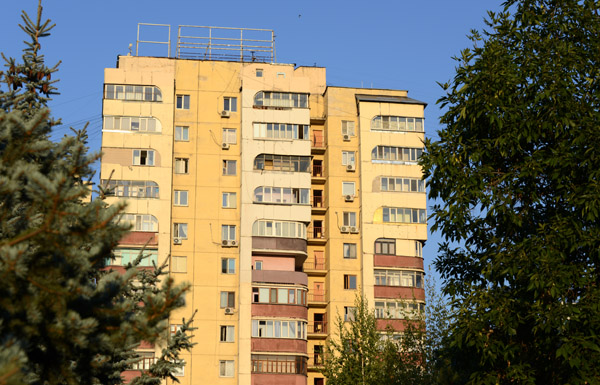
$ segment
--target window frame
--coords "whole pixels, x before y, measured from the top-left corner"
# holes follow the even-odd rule
[[[174,141],[188,142],[189,140],[189,126],[175,126],[174,137]]]
[[[182,240],[188,239],[188,224],[186,223],[182,223],[176,222],[174,223],[173,224],[173,238],[184,239]]]
[[[221,258],[221,274],[225,274],[232,275],[236,274],[236,259],[234,258]]]
[[[190,108],[190,95],[188,94],[177,94],[176,97],[176,109],[179,110],[189,110]]]
[[[391,255],[396,256],[396,239],[390,238],[377,238],[374,243],[374,254],[381,255]],[[383,252],[385,248],[388,252]],[[378,245],[379,247],[379,253],[378,250]],[[392,249],[392,251],[389,250]]]
[[[234,343],[235,341],[235,326],[231,325],[220,325],[220,342],[229,343]]]
[[[237,112],[237,97],[229,96],[225,96],[227,97],[223,97],[223,111],[233,112]]]
[[[223,176],[237,176],[237,160],[226,159],[222,159],[222,166]],[[231,163],[233,166],[233,173],[230,173],[231,169]]]
[[[189,158],[177,157],[176,156],[174,163],[174,173],[182,175],[189,174]],[[178,171],[181,167],[178,166],[178,164],[182,164],[184,168],[184,172],[180,172]]]
[[[358,286],[357,281],[357,275],[349,274],[344,274],[344,289],[347,290],[356,290]]]
[[[231,378],[235,377],[235,371],[234,360],[219,360],[219,377],[222,378]]]
[[[155,166],[155,160],[156,162],[155,154],[155,150],[147,149],[133,149],[132,154],[133,159],[132,160],[132,166],[146,166],[150,167]],[[143,159],[144,163],[141,163]],[[136,161],[137,158],[137,163]]]
[[[221,291],[220,294],[220,307],[221,309],[230,308],[236,308],[236,303],[235,299],[236,295],[235,291]]]
[[[224,224],[222,225],[221,226],[221,241],[236,241],[237,239],[237,225]],[[233,238],[231,238],[232,232],[233,229]],[[225,234],[227,234],[227,237],[224,237]]]
[[[185,207],[189,206],[189,191],[187,190],[174,190],[173,197],[174,197],[173,201],[174,206]]]
[[[357,244],[355,243],[343,243],[343,258],[346,259],[357,259]],[[348,250],[348,252],[345,251]]]
[[[343,226],[350,227],[357,227],[357,212],[351,211],[344,211],[342,216],[343,218]]]
[[[233,145],[237,144],[237,129],[235,128],[229,128],[226,127],[222,128],[222,143],[224,144],[228,144]],[[233,137],[233,140],[229,140],[232,139]]]

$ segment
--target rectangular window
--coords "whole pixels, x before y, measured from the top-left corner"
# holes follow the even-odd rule
[[[346,306],[345,308],[344,306],[344,321],[354,321],[355,317],[355,311],[356,311],[355,307],[350,307]]]
[[[176,109],[183,109],[188,110],[190,107],[190,95],[176,95]]]
[[[220,308],[235,308],[235,292],[229,292],[224,291],[220,292]]]
[[[179,273],[183,273],[187,272],[187,257],[185,256],[172,256],[171,259],[171,272]]]
[[[223,160],[223,175],[226,176],[235,176],[237,171],[237,164],[235,160]]]
[[[343,226],[349,226],[356,227],[356,213],[354,212],[343,212]]]
[[[154,151],[152,150],[139,150],[135,149],[137,150],[133,150],[133,165],[139,165],[154,166]]]
[[[219,363],[219,376],[222,377],[233,377],[234,375],[234,361],[232,360],[220,360]]]
[[[237,110],[237,98],[235,97],[224,97],[224,106],[223,110],[232,112],[236,112]]]
[[[415,256],[418,257],[423,257],[423,243],[420,241],[415,241]]]
[[[223,193],[222,194],[222,208],[236,208],[237,204],[236,193],[234,192],[225,192]]]
[[[223,128],[222,131],[222,143],[231,144],[236,144],[237,142],[237,136],[236,129],[234,128]]]
[[[353,151],[342,151],[342,165],[347,166],[355,166],[355,152]]]
[[[257,68],[256,71],[256,77],[263,77],[263,69],[261,69]]]
[[[355,122],[354,121],[350,121],[342,120],[342,135],[354,136],[355,134],[354,126]]]
[[[175,190],[174,193],[174,205],[177,206],[188,206],[188,191],[184,190]]]
[[[220,326],[220,342],[234,342],[234,326],[222,326],[224,325]]]
[[[135,362],[132,366],[131,370],[140,370],[142,371],[149,370],[151,365],[155,362],[154,352],[136,352],[139,357],[139,361]]]
[[[357,287],[357,276],[355,275],[344,275],[344,289],[356,289]]]
[[[222,241],[235,241],[236,239],[236,226],[234,225],[222,225]]]
[[[173,237],[176,238],[183,239],[187,239],[188,230],[188,226],[187,223],[174,223],[173,226]]]
[[[188,158],[175,158],[175,168],[174,172],[177,174],[188,174],[189,170],[188,166],[189,160]]]
[[[263,268],[263,261],[256,261],[254,267],[255,265],[255,270],[262,270]]]
[[[390,255],[396,255],[395,244],[396,243],[394,239],[377,239],[375,242],[375,254]]]
[[[356,244],[354,243],[344,243],[343,246],[343,258],[348,259],[356,259],[357,257],[356,250]]]
[[[221,272],[225,274],[235,274],[235,259],[233,258],[222,258],[221,261],[222,261],[222,265]]]
[[[355,188],[355,182],[342,182],[342,194],[345,196],[349,196],[354,197],[356,193]]]
[[[187,126],[176,126],[175,129],[175,141],[189,141],[189,127]]]

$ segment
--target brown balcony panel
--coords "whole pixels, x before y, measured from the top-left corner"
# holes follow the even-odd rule
[[[294,353],[299,354],[307,354],[307,341],[299,339],[283,338],[251,338],[251,349],[253,353],[272,352]]]
[[[266,237],[252,236],[252,243],[253,251],[261,254],[286,255],[293,255],[295,258],[295,263],[296,269],[301,269],[302,266],[307,256],[307,240],[296,238]]]
[[[302,374],[281,374],[259,373],[252,373],[251,378],[251,384],[254,385],[307,385],[307,376]]]
[[[425,293],[424,289],[411,287],[393,286],[374,286],[374,298],[384,298],[399,299],[397,298],[412,300],[418,300],[425,301]]]
[[[423,259],[419,257],[398,256],[392,255],[388,255],[374,254],[374,267],[397,267],[412,268],[416,269],[423,270]]]
[[[388,327],[395,331],[400,332],[404,331],[407,328],[409,321],[415,329],[419,327],[419,325],[424,328],[424,324],[420,321],[415,321],[400,319],[377,319],[377,330],[387,330]]]
[[[142,372],[139,370],[127,370],[122,372],[121,371],[121,376],[123,379],[123,383],[127,384],[131,382],[134,378],[141,376]]]
[[[131,245],[142,246],[146,245],[151,246],[158,246],[158,240],[157,233],[151,232],[137,232],[135,231],[127,233],[120,241],[119,244],[122,245]]]
[[[305,320],[308,320],[308,311],[307,307],[299,305],[271,304],[252,303],[252,317],[282,317],[297,318]]]
[[[303,272],[292,271],[274,270],[252,270],[252,282],[270,283],[274,283],[293,284],[307,286],[308,283],[307,274]]]

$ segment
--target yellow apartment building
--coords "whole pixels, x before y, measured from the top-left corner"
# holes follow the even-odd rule
[[[105,70],[104,87],[101,180],[112,188],[109,200],[126,199],[129,205],[123,219],[132,222],[135,229],[121,241],[114,266],[127,264],[146,244],[147,266],[168,260],[170,276],[177,282],[190,282],[191,289],[186,296],[186,306],[170,317],[171,332],[197,309],[193,351],[184,354],[185,366],[177,375],[182,384],[313,385],[326,383],[319,371],[325,339],[331,335],[337,315],[351,323],[355,296],[361,292],[375,308],[382,331],[389,324],[401,334],[406,313],[421,311],[425,301],[422,248],[427,236],[425,187],[417,161],[423,148],[425,103],[407,97],[407,91],[326,86],[326,68],[276,63],[272,31],[240,29],[239,37],[265,33],[268,38],[218,40],[219,27],[197,27],[207,29],[209,38],[200,36],[190,45],[180,27],[175,57],[119,56],[116,67]],[[142,371],[153,361],[157,346],[141,345],[140,351],[144,359],[133,368]]]

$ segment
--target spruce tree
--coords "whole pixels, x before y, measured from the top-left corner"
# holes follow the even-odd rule
[[[90,181],[93,175],[92,165],[100,156],[87,154],[85,129],[54,143],[48,138],[55,123],[47,106],[48,99],[57,92],[52,77],[58,66],[46,67],[39,40],[49,35],[52,26],[49,20],[42,22],[41,0],[34,21],[24,11],[22,28],[29,38],[20,61],[5,57],[5,70],[0,72],[0,228],[0,385],[23,384],[122,384],[121,373],[137,360],[135,349],[141,341],[159,343],[167,334],[167,320],[171,311],[183,305],[184,286],[176,286],[165,274],[165,265],[149,270],[137,269],[143,255],[122,274],[105,269],[106,262],[130,226],[118,223],[125,204],[106,205],[101,196],[90,201]],[[180,366],[179,351],[191,347],[189,319],[176,335],[169,339],[155,365],[133,383],[156,384],[168,377]]]

